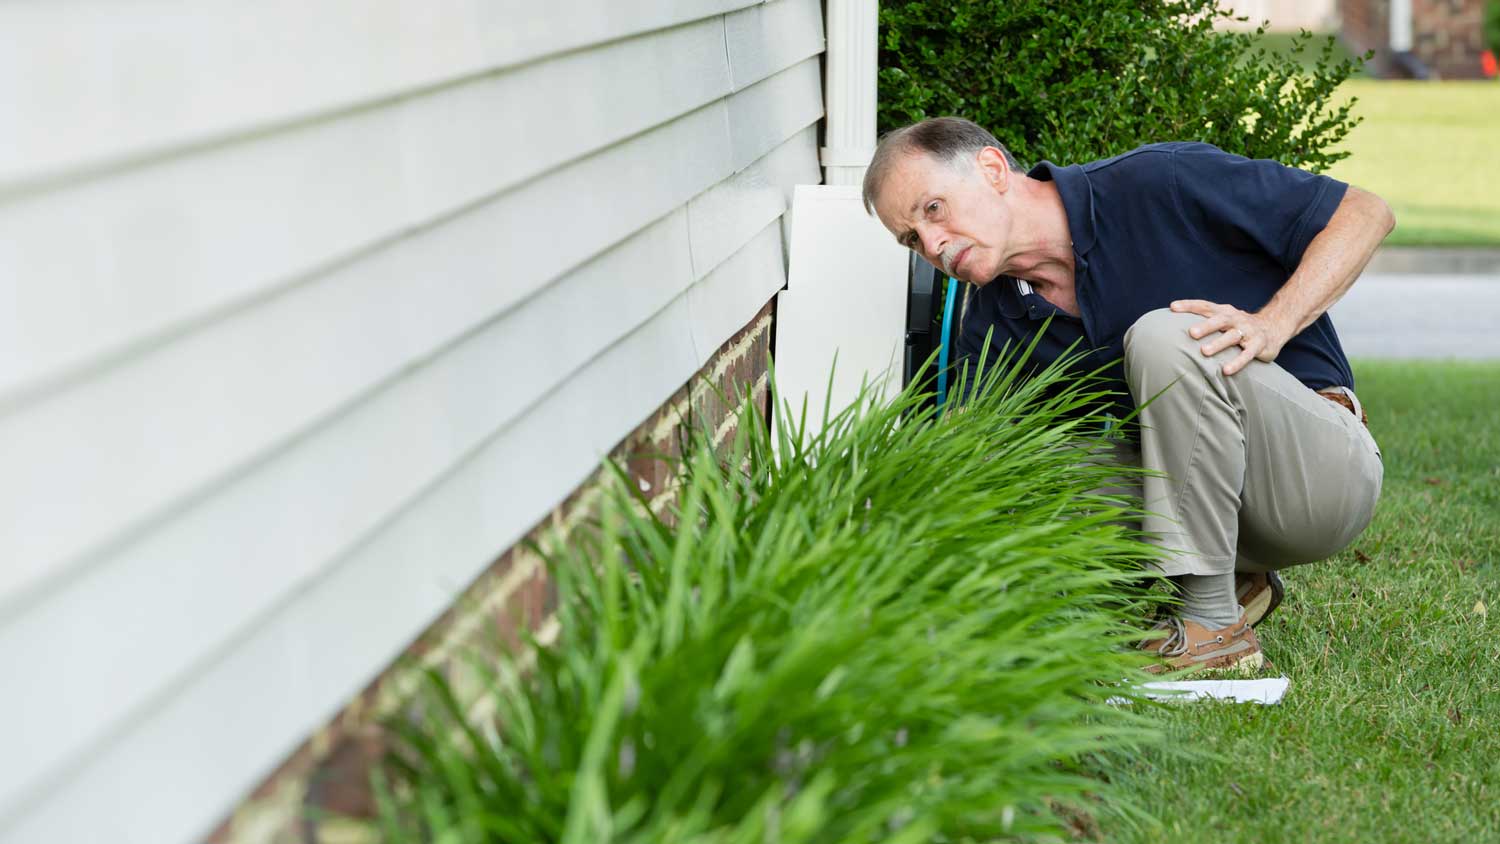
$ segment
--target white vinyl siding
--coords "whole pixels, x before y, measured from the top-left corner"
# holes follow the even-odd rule
[[[0,703],[0,841],[188,841],[201,834],[449,606],[459,591],[588,475],[603,454],[669,396],[784,283],[781,221],[793,183],[816,182],[822,33],[818,0],[516,3],[291,2],[18,2],[0,6],[0,377],[0,673],[13,679]]]

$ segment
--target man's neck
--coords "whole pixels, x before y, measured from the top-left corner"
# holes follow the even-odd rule
[[[1026,280],[1036,288],[1036,292],[1068,313],[1078,315],[1074,286],[1075,260],[1066,212],[1055,182],[1029,179],[1020,180],[1018,186],[1022,193],[1015,208],[1017,229],[1011,240],[1011,249],[1001,267],[1001,273]]]

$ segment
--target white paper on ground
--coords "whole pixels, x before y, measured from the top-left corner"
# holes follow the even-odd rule
[[[1152,699],[1180,702],[1213,699],[1231,702],[1275,705],[1281,701],[1289,685],[1288,677],[1275,678],[1163,681],[1148,682],[1140,687],[1145,696]],[[1125,698],[1111,698],[1110,703],[1129,703]]]

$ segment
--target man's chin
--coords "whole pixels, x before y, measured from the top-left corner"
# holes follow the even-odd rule
[[[954,278],[976,287],[983,287],[992,281],[995,276],[989,273],[976,261],[970,261],[966,255],[965,260],[961,261],[959,266],[954,269],[958,271],[949,275]]]
[[[942,275],[977,287],[981,287],[990,283],[993,279],[989,276],[985,276],[980,280],[973,279],[965,266],[962,272],[951,272],[940,265],[934,265],[936,270]]]

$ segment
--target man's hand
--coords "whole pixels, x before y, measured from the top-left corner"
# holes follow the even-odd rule
[[[1179,300],[1171,303],[1170,308],[1173,312],[1198,314],[1206,319],[1190,328],[1188,334],[1195,339],[1201,339],[1216,331],[1220,334],[1200,348],[1205,356],[1211,356],[1226,348],[1237,345],[1244,350],[1222,368],[1223,374],[1230,377],[1256,359],[1272,363],[1292,334],[1285,325],[1265,313],[1249,313],[1230,306],[1202,300]]]
[[[1318,319],[1354,283],[1382,239],[1394,228],[1395,219],[1386,203],[1374,194],[1350,185],[1326,226],[1310,241],[1296,269],[1262,310],[1252,315],[1231,306],[1200,300],[1180,300],[1170,303],[1172,312],[1199,314],[1207,319],[1188,330],[1191,337],[1201,339],[1216,331],[1221,334],[1200,348],[1208,356],[1238,344],[1244,350],[1221,369],[1225,375],[1233,375],[1255,359],[1273,362],[1287,341]]]

